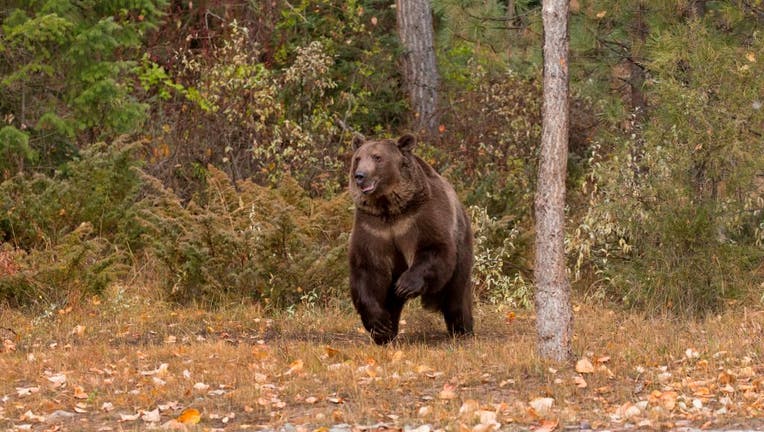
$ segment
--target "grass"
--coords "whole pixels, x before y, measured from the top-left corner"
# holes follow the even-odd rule
[[[632,424],[647,428],[663,428],[681,425],[755,425],[764,412],[764,311],[733,305],[725,314],[696,321],[650,318],[597,305],[576,304],[574,349],[576,360],[586,358],[590,363],[552,364],[540,360],[535,353],[535,330],[533,313],[481,306],[476,309],[476,337],[456,340],[447,337],[441,319],[411,304],[404,312],[403,333],[392,345],[381,347],[372,345],[351,308],[341,305],[325,309],[305,307],[293,313],[267,315],[255,305],[238,305],[215,311],[174,307],[139,294],[110,296],[114,301],[95,299],[44,315],[30,316],[16,309],[0,309],[0,339],[6,340],[0,354],[0,428],[11,429],[59,423],[64,430],[143,429],[151,424],[150,412],[159,409],[159,425],[177,417],[187,407],[201,411],[201,423],[183,428],[232,430],[276,428],[289,424],[307,432],[343,423],[359,427],[382,424],[392,429],[430,425],[435,429],[483,432],[493,430],[499,422],[505,430],[526,430],[532,427],[609,427]],[[549,409],[540,397],[554,400]]]

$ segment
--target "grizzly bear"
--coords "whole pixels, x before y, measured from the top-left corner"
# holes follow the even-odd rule
[[[357,135],[353,140],[354,151],[349,176],[349,190],[355,205],[355,218],[349,245],[350,283],[352,301],[366,329],[376,344],[386,344],[395,338],[398,333],[400,314],[407,300],[420,296],[424,309],[442,312],[449,335],[461,335],[473,333],[472,298],[470,279],[473,261],[472,233],[468,217],[452,186],[427,163],[411,152],[417,141],[414,136],[406,134],[398,139],[369,140]]]

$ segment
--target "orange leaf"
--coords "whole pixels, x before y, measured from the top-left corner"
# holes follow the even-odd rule
[[[515,321],[516,317],[516,316],[515,312],[511,311],[508,311],[505,316],[505,320],[507,324],[510,324]]]
[[[189,408],[184,410],[177,419],[178,422],[185,424],[196,424],[200,422],[201,418],[201,413],[197,409],[193,408]]]
[[[559,424],[559,419],[546,419],[548,420],[543,420],[539,426],[531,429],[535,432],[551,432],[555,430]]]
[[[74,397],[77,399],[86,399],[89,397],[88,395],[81,386],[75,385],[74,387],[73,385]]]

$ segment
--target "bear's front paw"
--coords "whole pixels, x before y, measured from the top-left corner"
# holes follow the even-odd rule
[[[423,278],[415,274],[409,270],[403,273],[396,283],[395,292],[398,297],[409,299],[421,295],[424,289],[425,284]]]

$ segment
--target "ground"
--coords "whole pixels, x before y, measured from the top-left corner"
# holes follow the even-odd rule
[[[65,308],[33,313],[0,307],[0,430],[143,430],[151,427],[181,430],[258,430],[307,431],[398,430],[480,432],[526,430],[540,431],[705,428],[764,429],[764,312],[733,304],[724,314],[697,321],[646,317],[637,313],[583,303],[575,305],[574,359],[568,364],[543,363],[534,352],[534,313],[484,305],[476,307],[476,337],[450,339],[438,315],[425,313],[413,303],[405,309],[401,336],[389,346],[374,346],[349,305],[326,308],[306,307],[269,315],[254,305],[237,305],[214,311],[174,306],[137,296],[130,299],[118,296],[112,301],[96,298]]]

